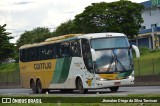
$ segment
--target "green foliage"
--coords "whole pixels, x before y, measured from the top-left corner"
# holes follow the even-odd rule
[[[140,58],[135,58],[134,61],[134,65],[135,75],[140,75],[138,74],[143,75],[153,75],[154,72],[154,75],[160,75],[159,67],[160,65],[160,50],[151,50],[147,48],[139,48],[140,50],[140,54],[141,54]]]
[[[44,41],[48,38],[52,37],[53,35],[48,28],[41,27],[37,27],[39,28],[36,28],[30,31],[25,31],[18,40],[16,44],[15,53],[15,59],[17,63],[19,59],[19,48],[23,45],[28,44],[39,43]]]
[[[76,33],[76,27],[73,20],[69,20],[69,21],[63,23],[59,26],[57,28],[54,33],[55,36],[58,36],[67,34],[71,34]]]
[[[91,3],[93,4],[89,6],[85,8],[85,9],[82,13],[75,16],[75,20],[74,20],[76,27],[80,30],[76,30],[79,32],[86,33],[107,32],[118,32],[125,33],[128,37],[133,38],[135,34],[136,35],[137,35],[140,27],[141,27],[141,23],[143,23],[143,20],[141,16],[141,13],[144,7],[142,5],[129,1],[123,0],[121,0],[117,2],[108,3],[104,2],[98,3]]]
[[[144,55],[150,53],[152,51],[148,48],[144,47],[140,47],[139,49],[140,53],[140,55]]]
[[[14,45],[13,44],[9,42],[10,41],[8,40],[13,38],[11,37],[6,36],[12,33],[6,32],[5,26],[6,28],[6,24],[5,24],[1,26],[0,24],[0,63],[4,60],[12,56],[13,51],[14,47]]]
[[[50,30],[47,28],[43,28],[40,27],[36,28],[30,31],[25,31],[18,40],[17,43],[17,48],[18,48],[23,45],[28,44],[37,43],[45,41],[46,39],[51,37],[52,36]]]
[[[1,64],[0,67],[0,72],[5,72],[8,71],[6,72],[11,71],[19,71],[19,64],[17,63],[9,63],[7,64]]]
[[[141,59],[149,59],[156,58],[160,58],[160,50],[151,50],[144,48],[140,48],[141,54],[140,60]]]

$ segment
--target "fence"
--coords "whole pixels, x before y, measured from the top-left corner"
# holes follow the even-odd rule
[[[5,86],[8,85],[6,86],[11,85],[20,85],[20,71],[18,70],[16,71],[12,71],[0,72],[0,86],[3,87],[1,86]]]
[[[153,58],[151,59],[145,59],[135,60],[134,63],[135,76],[140,76],[153,75],[153,76],[156,75],[160,75],[160,58]]]
[[[160,85],[160,58],[154,58],[150,59],[145,59],[135,60],[134,62],[135,78],[135,85]]]
[[[147,82],[160,82],[160,58],[155,58],[151,59],[146,59],[134,60],[134,63],[135,77],[136,75],[135,80],[136,78],[135,82],[142,82],[146,83]],[[18,70],[16,71],[0,72],[0,87],[4,86],[13,85],[20,85],[20,71]]]

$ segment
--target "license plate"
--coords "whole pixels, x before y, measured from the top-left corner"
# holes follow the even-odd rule
[[[121,84],[121,82],[114,82],[114,86],[115,84],[117,86]]]

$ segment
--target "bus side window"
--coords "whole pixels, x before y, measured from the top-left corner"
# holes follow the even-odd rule
[[[32,56],[32,52],[30,48],[28,50],[28,61],[31,61]]]
[[[20,61],[24,62],[24,49],[23,49],[21,50],[20,51]]]
[[[71,51],[70,56],[73,57],[81,57],[80,43],[79,40],[75,40],[77,41],[71,41],[70,44],[70,53]]]
[[[35,55],[35,59],[36,61],[39,60],[39,50],[38,52],[39,47],[35,47],[35,53],[34,51]]]
[[[87,39],[83,39],[81,40],[82,42],[82,50],[83,58],[85,65],[87,69],[87,70],[91,72],[93,67],[92,61],[92,57],[91,54],[89,41]]]
[[[56,48],[53,44],[51,48],[52,52],[52,58],[56,58]]]
[[[65,57],[69,57],[70,55],[70,43],[68,42],[64,42],[64,51]]]
[[[23,54],[24,58],[24,62],[26,62],[30,59],[28,59],[29,54],[28,56],[29,52],[28,54],[28,49],[24,49],[23,51],[24,55]]]
[[[46,50],[45,46],[42,46],[42,59],[45,60],[46,58]]]
[[[36,49],[37,49],[35,46],[33,49],[32,47],[33,53],[33,61],[36,61],[37,59],[37,53]]]
[[[39,46],[38,49],[38,60],[41,60],[41,46]]]
[[[61,57],[60,52],[60,44],[58,43],[59,44],[55,44],[56,54],[56,58],[60,58]]]

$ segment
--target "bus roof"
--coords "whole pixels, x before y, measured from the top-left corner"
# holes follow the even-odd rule
[[[45,42],[31,44],[27,44],[20,47],[19,49],[22,49],[27,48],[40,46],[49,44],[53,43],[57,43],[62,41],[66,41],[70,39],[79,39],[83,38],[88,39],[98,38],[109,37],[116,37],[125,36],[123,37],[127,36],[121,33],[91,33],[89,34],[69,34],[56,37],[49,38],[45,40]]]
[[[122,36],[120,37],[124,36],[125,38],[126,35],[122,33],[113,33],[109,32],[111,33],[97,33],[85,34],[82,36],[77,37],[80,39],[81,38],[92,39],[97,38],[110,37],[118,37]]]

